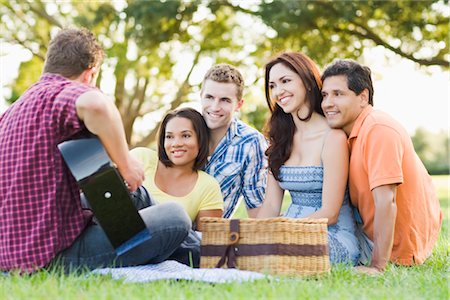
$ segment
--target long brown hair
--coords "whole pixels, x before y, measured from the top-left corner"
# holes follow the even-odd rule
[[[280,180],[279,175],[279,170],[282,165],[289,157],[292,151],[293,137],[296,129],[292,115],[284,112],[282,108],[272,100],[269,85],[269,77],[271,68],[276,64],[280,63],[287,67],[300,76],[306,90],[306,99],[309,109],[308,115],[301,121],[308,121],[314,112],[324,115],[321,105],[322,96],[321,95],[322,81],[320,77],[320,73],[315,63],[307,55],[297,52],[291,52],[289,53],[282,53],[267,63],[265,67],[265,89],[266,101],[272,114],[266,126],[266,134],[269,138],[270,144],[265,153],[268,157],[268,162],[269,170],[277,180]]]

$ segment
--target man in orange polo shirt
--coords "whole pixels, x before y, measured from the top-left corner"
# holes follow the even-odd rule
[[[415,152],[411,139],[406,131],[400,124],[387,114],[373,109],[373,88],[370,69],[350,60],[339,60],[327,67],[322,76],[323,84],[322,92],[323,98],[322,107],[330,127],[343,129],[347,133],[350,150],[349,184],[351,201],[360,214],[363,229],[362,248],[369,249],[367,259],[371,259],[370,265],[357,267],[359,271],[372,274],[383,272],[388,261],[402,265],[422,264],[430,254],[437,240],[442,220],[442,214],[437,195],[430,176]]]

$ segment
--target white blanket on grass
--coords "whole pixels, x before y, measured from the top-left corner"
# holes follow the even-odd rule
[[[111,268],[106,268],[93,270],[90,274],[111,275],[114,280],[122,279],[126,282],[147,282],[159,280],[189,280],[202,281],[212,283],[221,283],[236,282],[251,281],[265,278],[269,278],[269,276],[256,272],[233,269],[195,269],[175,261],[168,260],[158,264],[146,265],[129,267]]]

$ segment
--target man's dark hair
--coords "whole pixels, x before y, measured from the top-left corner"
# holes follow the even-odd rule
[[[358,95],[366,89],[368,90],[369,94],[369,104],[373,106],[373,96],[374,92],[370,68],[361,65],[355,61],[351,60],[336,60],[330,65],[326,68],[322,75],[322,83],[329,77],[343,75],[347,77],[347,82],[348,88],[354,92]]]
[[[193,166],[193,170],[196,171],[202,169],[205,164],[206,164],[209,150],[209,143],[210,135],[209,130],[205,121],[203,117],[199,112],[192,108],[181,108],[170,112],[166,115],[161,123],[159,130],[158,137],[158,156],[160,161],[167,167],[173,167],[173,162],[169,159],[164,147],[164,144],[166,132],[166,128],[169,121],[176,117],[184,118],[190,120],[192,124],[198,140],[199,152],[196,158]]]
[[[95,38],[95,36],[88,30],[84,28],[80,29],[64,29],[57,34],[51,41],[48,50],[44,67],[44,73],[53,73],[61,75],[67,78],[73,78],[78,76],[84,71],[93,67],[99,67],[104,55],[102,48]]]

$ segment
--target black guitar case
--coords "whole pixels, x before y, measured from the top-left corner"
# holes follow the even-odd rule
[[[61,143],[58,147],[67,165],[87,199],[92,210],[98,221],[118,255],[122,254],[150,239],[151,235],[137,210],[133,204],[128,190],[121,176],[115,167],[98,138],[72,140]]]

